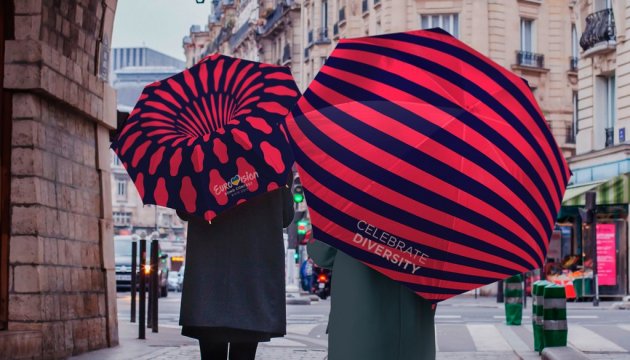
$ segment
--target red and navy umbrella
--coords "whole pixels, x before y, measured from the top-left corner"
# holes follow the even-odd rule
[[[539,268],[543,265],[549,239],[570,173],[568,167],[526,82],[442,30],[435,29],[352,39],[342,39],[287,118],[287,126],[310,213],[314,237],[343,251],[383,274],[402,283],[426,299],[437,302],[517,273]]]
[[[128,172],[145,204],[154,204],[181,210],[204,218],[209,221],[222,211],[241,203],[254,196],[270,191],[286,184],[293,160],[284,128],[284,119],[299,96],[299,91],[288,68],[243,60],[216,54],[206,58],[196,65],[167,79],[146,86],[138,102],[112,143],[112,147]]]

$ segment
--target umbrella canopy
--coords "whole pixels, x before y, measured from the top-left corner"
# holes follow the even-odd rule
[[[287,127],[306,196],[313,227],[313,236],[345,252],[385,275],[402,283],[428,300],[436,302],[512,275],[541,267],[570,171],[526,82],[442,30],[434,29],[352,39],[342,39],[287,118]]]
[[[169,78],[146,86],[135,107],[112,143],[112,147],[128,172],[145,204],[155,204],[180,210],[203,217],[209,221],[222,211],[241,203],[252,197],[285,185],[293,160],[284,128],[284,118],[300,94],[288,68],[258,63],[215,54],[207,57],[195,66]]]

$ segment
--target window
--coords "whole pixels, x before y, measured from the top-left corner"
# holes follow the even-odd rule
[[[131,213],[129,212],[113,212],[113,215],[114,225],[119,226],[127,226],[131,224]]]
[[[161,216],[161,226],[164,227],[171,227],[173,223],[173,216],[172,214],[168,214],[162,213]]]
[[[124,179],[117,179],[116,181],[116,185],[117,195],[120,197],[126,197],[127,191],[127,181]]]
[[[459,32],[458,13],[453,13],[451,14],[441,14],[421,15],[420,20],[422,29],[429,29],[437,27],[441,28],[449,33],[455,37],[459,37]]]
[[[578,118],[579,113],[578,106],[578,92],[574,91],[572,95],[573,116],[572,117],[573,131],[574,135],[577,135],[578,131],[578,122],[579,116]]]
[[[595,11],[599,11],[611,8],[612,7],[611,0],[595,0],[594,3],[594,9]]]
[[[578,45],[579,45],[577,32],[575,24],[572,24],[571,42],[572,46],[572,56],[573,58],[577,58],[579,54]]]
[[[116,154],[114,153],[112,154],[113,160],[113,165],[119,166],[121,164],[120,160]]]
[[[616,89],[615,74],[604,76],[599,76],[596,78],[595,97],[595,119],[599,119],[595,123],[595,136],[594,149],[597,150],[614,145],[614,131],[616,115]]]
[[[534,21],[530,19],[521,19],[521,51],[532,53],[536,52],[535,51],[534,34]]]
[[[322,19],[321,21],[322,31],[326,31],[328,28],[328,8],[327,1],[322,1],[321,5]]]

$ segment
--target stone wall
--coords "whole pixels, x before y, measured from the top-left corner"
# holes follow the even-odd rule
[[[6,41],[4,88],[12,92],[11,229],[9,261],[9,330],[0,332],[0,357],[41,358],[62,358],[118,343],[109,168],[109,130],[115,126],[115,98],[113,90],[97,75],[101,38],[111,34],[116,1],[82,0],[14,0],[15,14],[15,40]],[[11,352],[19,347],[19,353]]]

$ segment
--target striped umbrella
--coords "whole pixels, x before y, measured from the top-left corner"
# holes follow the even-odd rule
[[[343,251],[383,274],[402,283],[424,298],[436,302],[509,276],[541,267],[570,171],[526,82],[443,31],[435,29],[352,39],[342,39],[287,118],[287,126],[310,212],[314,237]]]

